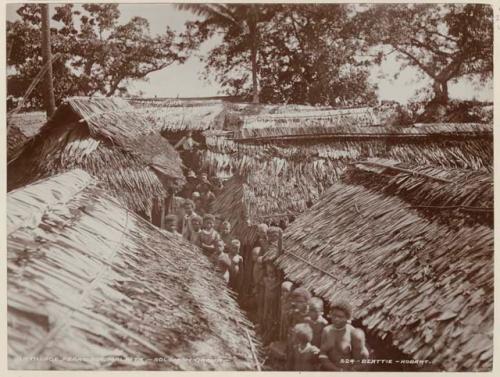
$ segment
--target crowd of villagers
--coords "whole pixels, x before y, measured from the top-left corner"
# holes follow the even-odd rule
[[[363,331],[351,325],[352,309],[348,300],[339,300],[330,305],[329,315],[324,317],[324,304],[321,298],[312,296],[308,290],[289,281],[283,281],[282,275],[273,262],[281,252],[282,227],[259,224],[257,230],[257,239],[251,253],[251,260],[246,262],[240,254],[241,242],[232,235],[231,223],[213,215],[213,201],[223,185],[220,181],[211,182],[205,173],[201,174],[198,184],[195,173],[190,171],[187,185],[184,189],[183,211],[179,214],[170,214],[166,216],[165,227],[167,231],[174,233],[199,246],[211,261],[216,271],[221,274],[226,284],[238,294],[242,294],[250,289],[250,311],[266,343],[281,342],[285,344],[286,370],[306,371],[315,370],[345,370],[354,369],[361,364],[351,361],[365,359],[369,356]],[[244,262],[251,264],[250,274],[243,273]]]
[[[321,298],[312,296],[308,290],[301,286],[288,281],[284,281],[282,273],[276,267],[274,261],[282,252],[282,232],[287,224],[282,222],[277,226],[269,226],[263,223],[257,226],[257,238],[251,250],[249,261],[240,256],[241,242],[232,235],[231,223],[214,215],[213,203],[224,184],[216,178],[209,180],[206,173],[201,173],[198,179],[194,171],[188,171],[187,182],[180,194],[184,198],[182,213],[166,215],[165,229],[184,238],[199,247],[211,261],[216,271],[221,275],[228,286],[239,296],[240,302],[244,300],[250,316],[254,319],[265,344],[281,344],[286,362],[283,366],[285,370],[306,371],[331,371],[354,370],[364,365],[361,360],[369,357],[363,330],[351,326],[352,308],[349,300],[339,299],[329,305],[328,316],[324,312],[324,303]]]

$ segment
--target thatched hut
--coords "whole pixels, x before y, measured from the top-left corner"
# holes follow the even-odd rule
[[[253,137],[231,139],[214,136],[207,139],[209,147],[205,161],[214,171],[234,174],[236,176],[219,197],[216,206],[222,215],[232,218],[240,211],[237,207],[243,205],[250,223],[276,221],[284,217],[290,217],[305,210],[320,197],[325,190],[338,180],[350,164],[372,158],[384,158],[395,159],[411,166],[424,166],[454,170],[485,171],[490,176],[493,168],[493,142],[491,125],[475,124],[440,124],[407,128],[396,131],[383,127],[361,127],[333,126],[303,129],[279,127],[251,130],[256,133]],[[319,132],[300,135],[306,129]],[[241,191],[245,193],[242,200],[237,193]],[[286,141],[286,135],[295,137]],[[321,135],[325,135],[329,138],[322,140]]]
[[[118,201],[106,192],[85,172],[77,169],[35,183],[8,193],[7,257],[8,265],[8,355],[9,369],[125,369],[178,370],[251,370],[256,368],[253,331],[222,281],[201,251],[178,236],[158,229],[121,205]]]
[[[167,140],[179,151],[182,160],[185,167],[190,170],[199,171],[201,166],[201,159],[202,151],[206,149],[206,139],[205,132],[210,132],[216,130],[222,130],[225,126],[227,110],[225,102],[221,98],[193,99],[149,98],[142,98],[140,99],[129,99],[128,102],[136,109],[137,113],[146,119]],[[192,148],[190,145],[187,149],[182,145],[189,133],[196,146]]]
[[[100,180],[102,184],[128,207],[147,218],[154,217],[159,226],[159,207],[164,208],[166,198],[186,181],[182,173],[179,155],[167,141],[163,139],[151,124],[124,100],[117,98],[86,98],[75,97],[66,100],[57,110],[53,116],[24,147],[18,158],[8,165],[8,189],[11,190],[48,176],[75,168],[81,168]]]
[[[361,321],[370,333],[390,342],[411,358],[425,361],[431,369],[453,371],[491,371],[493,350],[493,233],[487,219],[476,218],[468,219],[470,212],[479,211],[489,216],[493,205],[491,174],[487,172],[440,172],[433,168],[408,169],[397,163],[372,161],[361,165],[362,173],[351,172],[345,183],[335,183],[320,200],[295,220],[285,232],[283,243],[284,253],[278,259],[278,264],[288,278],[303,285],[329,302],[341,296],[348,297],[356,307],[355,318]]]
[[[7,160],[8,163],[16,159],[26,143],[33,137],[46,122],[46,114],[42,112],[25,112],[23,113],[7,114]]]
[[[174,134],[178,132],[187,131],[192,131],[196,132],[214,129],[222,129],[224,124],[224,101],[220,99],[198,99],[144,98],[139,98],[135,99],[129,99],[128,102],[153,125],[159,131],[166,135]]]

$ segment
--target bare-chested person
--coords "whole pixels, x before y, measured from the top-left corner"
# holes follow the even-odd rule
[[[222,222],[220,230],[220,235],[221,239],[225,242],[226,245],[230,245],[232,242],[234,238],[231,233],[231,225],[229,221],[226,220]]]
[[[318,370],[319,365],[318,360],[319,352],[320,352],[319,348],[311,344],[311,342],[313,335],[313,329],[306,323],[298,323],[293,329],[293,342],[291,360],[290,364],[293,371],[313,371]]]
[[[197,215],[191,218],[191,231],[188,238],[188,241],[198,246],[200,246],[199,238],[201,230],[203,219],[199,216]]]
[[[302,287],[298,287],[293,290],[290,296],[289,303],[288,323],[289,327],[287,333],[287,340],[286,355],[287,359],[286,366],[287,370],[293,370],[293,344],[294,346],[293,328],[300,323],[304,323],[308,320],[309,308],[309,302],[311,298],[311,295],[308,290]]]
[[[219,233],[214,229],[215,221],[215,217],[210,214],[205,214],[203,218],[203,227],[200,231],[198,238],[199,238],[199,243],[202,249],[213,259],[213,257],[217,258],[217,254],[215,252],[216,247],[215,243],[220,239]]]
[[[309,307],[309,317],[307,322],[311,327],[313,331],[313,337],[311,342],[315,347],[320,347],[321,341],[321,337],[323,329],[328,325],[328,321],[323,317],[324,306],[322,298],[317,297],[313,297],[310,302]]]
[[[228,253],[231,261],[230,276],[230,285],[234,290],[239,291],[241,278],[240,274],[240,270],[243,262],[243,258],[240,254],[241,242],[237,239],[233,239],[228,246]]]
[[[320,359],[322,370],[329,371],[353,370],[357,364],[341,364],[340,359],[354,359],[356,360],[367,359],[370,355],[365,343],[365,335],[363,331],[354,327],[348,323],[352,316],[352,308],[348,301],[340,300],[331,305],[330,311],[331,325],[324,327],[321,338]]]

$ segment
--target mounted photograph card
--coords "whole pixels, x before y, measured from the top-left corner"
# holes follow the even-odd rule
[[[493,86],[495,10],[493,2],[397,3],[151,3],[109,2],[5,3],[6,66],[6,273],[7,371],[184,371],[493,372],[494,287]]]

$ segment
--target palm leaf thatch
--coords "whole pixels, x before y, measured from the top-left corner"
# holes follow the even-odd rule
[[[16,159],[19,155],[27,142],[36,134],[46,121],[46,114],[42,112],[26,112],[24,113],[9,114],[7,118],[7,147],[8,145],[7,154],[7,161],[10,162]]]
[[[194,131],[202,131],[212,129],[222,129],[224,125],[224,105],[222,100],[190,100],[156,99],[152,100],[145,99],[141,100],[128,100],[136,108],[138,113],[142,116],[160,132],[165,133],[183,131],[189,130]]]
[[[55,114],[33,139],[24,148],[18,159],[9,165],[8,178],[8,186],[9,190],[19,187],[48,176],[75,168],[81,168],[94,176],[128,207],[139,213],[149,214],[155,201],[166,197],[170,188],[179,186],[184,182],[179,155],[168,142],[160,136],[144,118],[134,113],[134,109],[123,100],[115,98],[71,98],[58,108]]]
[[[368,189],[375,190],[390,195],[396,195],[407,201],[415,208],[427,215],[440,221],[448,222],[455,217],[457,221],[456,226],[463,226],[463,221],[493,226],[493,175],[484,169],[476,171],[453,169],[445,169],[428,166],[413,166],[383,159],[370,159],[365,162],[357,163],[354,168],[348,169],[341,179],[344,183],[361,185]]]
[[[300,129],[318,128],[322,126],[330,127],[334,126],[339,127],[362,127],[371,126],[378,123],[371,108],[365,108],[343,109],[305,108],[298,111],[291,110],[286,113],[281,112],[276,114],[262,114],[244,117],[243,122],[243,127],[239,137],[252,137],[268,135],[269,130],[275,129],[282,131],[293,127],[292,132],[299,132]]]
[[[361,138],[365,137],[372,138],[420,138],[435,139],[441,137],[467,138],[492,135],[492,125],[479,123],[463,123],[429,124],[416,127],[408,127],[404,128],[392,126],[380,126],[368,127],[356,117],[366,117],[362,114],[339,116],[339,121],[317,116],[297,116],[293,118],[275,118],[281,121],[274,120],[267,125],[259,123],[255,125],[242,128],[236,136],[236,140],[249,142],[262,141],[279,137],[284,138],[297,139],[325,137],[332,138]]]
[[[259,222],[265,217],[269,220],[274,216],[280,217],[305,210],[310,203],[314,203],[329,186],[338,181],[348,166],[352,163],[372,158],[386,158],[396,160],[410,166],[425,166],[429,169],[442,169],[448,171],[452,169],[468,170],[473,175],[477,173],[483,177],[491,176],[493,168],[493,144],[492,135],[488,134],[476,139],[424,141],[425,140],[390,141],[378,139],[372,140],[334,140],[327,143],[312,140],[298,144],[283,144],[277,140],[272,143],[260,144],[242,144],[222,136],[212,135],[206,139],[208,148],[202,155],[203,168],[219,176],[228,176],[235,175],[243,177],[249,197],[254,198],[257,204],[245,203],[248,208],[250,222]],[[457,187],[454,195],[458,195],[459,185]],[[224,207],[228,207],[227,203],[220,203]],[[258,209],[252,210],[252,205]]]
[[[214,203],[215,212],[220,219],[228,220],[231,224],[232,234],[237,238],[245,245],[251,245],[256,238],[256,228],[252,226],[251,219],[252,215],[247,204],[250,201],[255,201],[255,197],[251,198],[251,190],[249,190],[248,185],[242,178],[235,176],[225,183],[224,188],[217,196]]]
[[[160,230],[128,210],[95,184],[94,180],[84,171],[72,170],[14,191],[8,194],[8,353],[10,369],[93,369],[242,370],[256,369],[252,352],[253,333],[235,301],[200,250],[177,236]]]
[[[356,308],[355,315],[372,332],[383,339],[387,338],[404,353],[415,359],[431,361],[433,368],[451,371],[481,371],[492,370],[493,292],[493,232],[491,228],[481,225],[457,227],[433,221],[414,209],[409,209],[408,202],[356,185],[335,183],[316,204],[296,219],[287,229],[284,236],[284,253],[277,262],[289,279],[301,283],[316,294],[331,302],[339,297],[348,297]]]
[[[490,125],[457,125],[444,125],[405,129],[401,135],[409,135],[409,137],[392,137],[384,127],[384,137],[372,137],[368,134],[362,135],[354,133],[355,127],[346,127],[345,132],[352,132],[348,138],[338,134],[330,134],[327,140],[318,135],[304,139],[295,139],[288,142],[285,137],[274,136],[263,141],[256,139],[230,139],[224,134],[209,134],[206,139],[208,150],[203,152],[202,161],[204,168],[218,174],[238,174],[244,176],[254,171],[264,171],[270,160],[277,158],[285,159],[287,163],[277,165],[281,171],[293,165],[294,170],[288,173],[310,171],[310,165],[305,169],[297,168],[297,164],[305,163],[314,165],[313,171],[317,166],[330,165],[341,172],[347,162],[374,157],[389,158],[413,165],[427,165],[451,168],[477,170],[484,169],[493,172],[493,137]],[[270,129],[273,133],[277,128]]]

